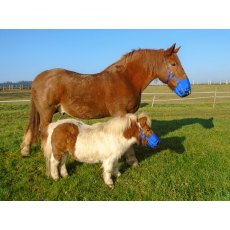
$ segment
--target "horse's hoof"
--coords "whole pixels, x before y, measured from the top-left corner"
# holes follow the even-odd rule
[[[25,157],[29,156],[30,154],[30,147],[24,145],[24,144],[23,142],[20,146],[21,151],[20,151],[22,156]]]
[[[30,151],[26,149],[21,149],[21,154],[23,157],[27,157],[30,156]]]

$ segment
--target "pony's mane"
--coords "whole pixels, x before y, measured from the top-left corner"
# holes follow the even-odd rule
[[[115,117],[106,122],[102,123],[97,123],[91,126],[92,129],[95,129],[99,131],[102,130],[107,133],[113,133],[118,134],[122,133],[131,126],[131,122],[133,121],[137,121],[137,117],[133,114],[126,114],[125,116],[119,117]]]
[[[96,123],[92,125],[88,125],[76,119],[71,118],[67,119],[60,120],[56,122],[52,123],[49,124],[49,130],[56,128],[57,126],[62,124],[65,123],[71,123],[77,125],[80,130],[83,129],[88,132],[100,132],[102,131],[108,133],[120,134],[122,133],[131,126],[131,122],[133,121],[137,121],[137,117],[133,114],[126,114],[125,116],[119,117],[115,117],[111,119],[106,122],[98,123]]]
[[[150,49],[138,49],[136,50],[132,50],[132,51],[125,54],[117,61],[112,64],[105,69],[108,70],[113,70],[118,67],[126,67],[127,63],[128,63],[134,60],[138,59],[139,62],[146,62],[150,57],[152,61],[151,64],[153,66],[149,67],[151,68],[154,66],[159,66],[159,60],[161,60],[160,57],[163,57],[162,52],[163,54],[163,49],[158,50]],[[151,63],[143,63],[148,65]]]

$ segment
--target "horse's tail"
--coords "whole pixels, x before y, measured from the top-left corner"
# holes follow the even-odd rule
[[[30,115],[28,128],[26,129],[28,130],[30,129],[32,137],[32,142],[33,144],[37,144],[38,143],[39,133],[40,117],[39,113],[36,108],[33,97],[31,97],[31,98]]]

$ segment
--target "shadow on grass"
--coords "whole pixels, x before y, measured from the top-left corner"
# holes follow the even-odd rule
[[[152,126],[153,130],[157,133],[158,136],[163,136],[169,133],[177,130],[185,126],[196,124],[200,124],[203,128],[208,129],[210,129],[214,127],[213,120],[213,118],[206,119],[198,118],[184,118],[186,119],[172,120],[152,120]]]
[[[185,136],[179,137],[173,137],[163,138],[162,136],[166,135],[171,132],[175,131],[185,126],[196,124],[200,124],[203,128],[208,129],[210,129],[214,127],[213,120],[213,118],[208,119],[196,118],[185,118],[187,119],[171,120],[152,120],[152,127],[153,129],[160,138],[160,142],[158,146],[156,148],[152,149],[147,147],[139,146],[135,146],[135,150],[136,156],[139,162],[140,162],[156,153],[159,153],[164,150],[169,150],[175,152],[179,154],[184,154],[185,150],[183,143],[184,142],[186,138]]]
[[[72,161],[67,163],[66,165],[69,176],[70,176],[76,172],[76,168],[77,168],[83,164],[83,163],[76,161],[72,160]]]
[[[145,107],[149,105],[149,103],[142,103],[140,104],[140,108],[141,108]]]

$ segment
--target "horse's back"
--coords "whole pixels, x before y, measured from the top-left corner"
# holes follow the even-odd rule
[[[32,87],[34,87],[41,84],[46,84],[50,82],[48,81],[59,81],[63,78],[70,78],[75,77],[75,78],[80,76],[81,74],[75,72],[60,68],[54,68],[56,69],[52,69],[44,71],[35,77],[35,78],[32,83]]]

